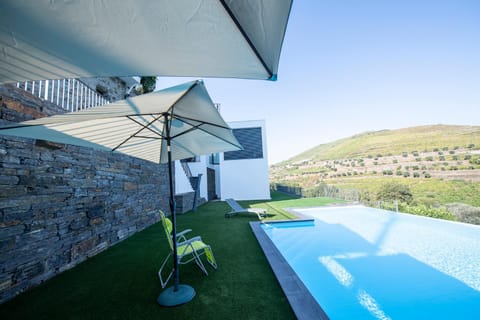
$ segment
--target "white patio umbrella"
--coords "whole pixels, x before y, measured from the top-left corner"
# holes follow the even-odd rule
[[[7,126],[0,127],[0,134],[40,139],[122,153],[157,163],[168,163],[170,194],[170,206],[173,228],[173,240],[176,239],[176,221],[172,171],[172,161],[198,155],[243,149],[215,107],[202,81],[194,81],[159,91],[91,109],[27,121]],[[192,300],[196,292],[189,286],[179,284],[179,274],[176,241],[174,240],[174,286],[165,290],[161,295],[166,305],[178,305]]]
[[[113,0],[91,1],[80,0],[60,1],[34,0],[1,0],[0,5],[0,83],[36,80],[90,77],[125,76],[178,76],[240,78],[276,80],[280,53],[293,0],[254,0],[246,1],[224,0]]]

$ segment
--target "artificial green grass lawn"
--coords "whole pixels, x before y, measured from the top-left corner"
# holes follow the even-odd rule
[[[295,319],[294,314],[248,224],[249,220],[257,220],[256,215],[247,216],[242,215],[227,219],[223,215],[231,209],[225,202],[211,202],[200,207],[197,211],[177,216],[177,230],[193,229],[189,236],[200,235],[205,242],[211,245],[218,265],[218,270],[214,270],[209,264],[205,263],[209,276],[205,276],[193,262],[180,267],[180,283],[190,285],[196,290],[196,296],[192,301],[182,306],[166,308],[158,305],[155,300],[162,290],[156,273],[164,258],[168,253],[168,246],[161,223],[157,223],[90,259],[0,306],[0,319],[270,319]],[[309,199],[295,199],[275,192],[270,202],[240,202],[242,206],[252,206],[266,208],[270,215],[269,219],[289,219],[293,216],[281,208],[286,207],[318,206],[336,201],[331,199],[317,198],[316,202]]]

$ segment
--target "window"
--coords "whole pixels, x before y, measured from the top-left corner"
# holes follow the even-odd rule
[[[244,150],[224,152],[224,161],[231,160],[256,159],[263,158],[262,127],[253,127],[251,128],[245,128],[233,129],[233,133],[244,149]]]
[[[210,164],[214,165],[218,165],[219,163],[219,154],[217,153],[213,154],[211,154],[209,159]]]

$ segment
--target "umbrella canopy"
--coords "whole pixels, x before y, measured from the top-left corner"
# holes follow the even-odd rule
[[[62,143],[84,146],[121,153],[158,163],[168,163],[166,125],[170,123],[171,153],[172,160],[187,158],[202,154],[206,154],[224,151],[238,150],[242,147],[215,107],[202,81],[194,81],[152,93],[138,96],[95,108],[48,117],[5,126],[0,128],[0,134],[37,138]]]
[[[135,76],[140,75],[173,76],[230,77],[238,78],[275,80],[286,27],[293,0],[254,0],[250,1],[218,0],[205,1],[197,0],[111,0],[95,1],[73,0],[68,1],[2,0],[0,4],[0,83],[34,80],[112,76]]]

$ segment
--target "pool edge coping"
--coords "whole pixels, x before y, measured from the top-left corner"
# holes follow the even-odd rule
[[[328,320],[329,318],[321,307],[282,255],[261,227],[262,222],[258,221],[252,221],[249,224],[273,271],[296,316],[300,320],[306,320],[315,319]],[[297,220],[288,220],[288,222],[305,221],[310,221],[313,219],[301,219]],[[269,223],[277,223],[282,221],[269,221]]]

